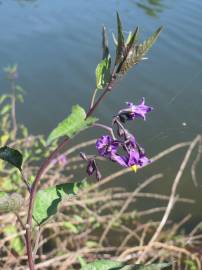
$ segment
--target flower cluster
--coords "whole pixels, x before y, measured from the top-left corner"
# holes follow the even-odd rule
[[[114,140],[111,136],[107,135],[103,135],[102,137],[97,140],[96,145],[99,155],[104,157],[119,164],[124,167],[130,167],[134,170],[149,163],[150,162],[148,158],[146,156],[142,148],[140,148],[138,144],[133,142],[135,142],[135,138],[133,137],[132,136],[130,141],[118,141]],[[125,154],[120,154],[117,152],[121,150],[123,150]]]
[[[146,155],[144,149],[137,143],[136,138],[122,125],[127,121],[133,120],[137,118],[141,118],[145,120],[147,113],[153,110],[153,108],[149,106],[145,105],[145,101],[143,97],[139,105],[135,105],[131,102],[127,102],[128,108],[123,109],[119,111],[117,116],[113,120],[113,128],[116,127],[117,135],[117,139],[112,131],[112,136],[108,135],[102,135],[96,142],[96,148],[100,156],[117,163],[123,167],[129,167],[133,170],[136,171],[138,167],[146,166],[150,161]],[[87,171],[88,175],[92,175],[96,171],[96,178],[100,180],[101,176],[100,172],[98,169],[94,159],[88,159],[82,152],[82,158],[88,162]]]

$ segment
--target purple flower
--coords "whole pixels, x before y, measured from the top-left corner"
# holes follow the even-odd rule
[[[102,137],[98,139],[96,143],[96,147],[100,155],[110,160],[115,162],[124,167],[129,167],[133,168],[134,166],[136,167],[134,168],[143,166],[149,163],[150,163],[150,161],[146,156],[143,150],[139,146],[136,142],[135,138],[132,134],[128,133],[127,132],[127,136],[123,142],[115,140],[111,137],[107,135],[103,135]],[[117,150],[122,150],[123,154],[119,154]]]
[[[124,122],[126,121],[124,120],[133,120],[137,118],[143,118],[145,120],[146,118],[146,114],[149,112],[153,110],[153,108],[149,106],[145,105],[145,100],[146,99],[142,98],[141,103],[139,105],[135,105],[131,102],[126,102],[126,103],[128,106],[128,108],[127,108],[120,110],[118,114],[121,121]]]
[[[58,157],[58,162],[60,166],[64,166],[67,165],[68,161],[65,155],[63,154]]]
[[[111,158],[112,155],[116,154],[117,151],[119,146],[119,142],[113,139],[111,136],[107,135],[104,135],[96,141],[96,147],[100,155],[107,158]]]
[[[61,167],[65,167],[63,166],[67,165],[68,161],[65,155],[63,154],[61,154],[61,155],[51,161],[52,166],[53,166],[58,163]]]
[[[144,166],[150,163],[150,161],[145,155],[142,151],[141,153],[136,149],[132,149],[125,155],[117,155],[113,156],[112,160],[113,160],[119,164],[124,167],[131,167],[135,166],[140,167]]]

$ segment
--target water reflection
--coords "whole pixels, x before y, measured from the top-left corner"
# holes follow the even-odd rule
[[[39,0],[13,0],[13,2],[16,2],[20,4],[33,3],[35,3]],[[0,5],[6,3],[6,1],[1,0],[0,3]]]
[[[137,6],[142,9],[143,9],[146,14],[153,17],[158,17],[158,14],[162,12],[163,12],[163,11],[165,7],[164,3],[162,3],[162,0],[145,0],[137,2]]]
[[[39,0],[14,0],[20,4],[24,4],[25,2],[25,4],[28,3],[35,3]]]

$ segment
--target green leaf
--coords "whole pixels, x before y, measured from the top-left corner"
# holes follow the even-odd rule
[[[7,113],[11,110],[11,106],[12,105],[8,104],[4,106],[3,107],[0,112],[1,115],[3,115]]]
[[[82,267],[83,267],[87,264],[84,258],[80,256],[78,256],[78,260],[81,266]]]
[[[63,226],[63,227],[72,233],[77,234],[79,232],[77,228],[74,224],[70,222],[64,221]]]
[[[85,265],[80,269],[83,270],[113,270],[111,269],[115,270],[118,269],[123,265],[122,263],[110,260],[99,260],[92,262]]]
[[[118,44],[117,40],[114,34],[115,33],[112,33],[112,37],[115,45],[117,46]]]
[[[17,168],[21,171],[21,169],[23,158],[22,154],[17,150],[9,147],[7,146],[5,146],[0,148],[0,159],[6,161],[12,165]]]
[[[103,26],[102,31],[102,42],[103,54],[103,58],[104,60],[107,56],[108,58],[109,52],[108,38],[106,28],[107,27]]]
[[[4,102],[7,98],[11,98],[10,97],[9,95],[4,95],[6,94],[0,96],[0,104]]]
[[[168,263],[159,263],[159,264],[143,265],[135,265],[131,266],[133,265],[130,266],[130,265],[122,267],[121,270],[160,270],[165,268],[171,265]]]
[[[12,64],[14,65],[10,65],[4,68],[4,72],[9,73],[13,73],[17,72],[17,64]]]
[[[78,105],[76,105],[72,107],[72,111],[70,115],[68,117],[58,124],[58,125],[50,134],[47,140],[47,144],[49,144],[53,141],[63,136],[67,136],[70,138],[71,138],[77,134],[82,130],[94,124],[97,120],[97,119],[93,117],[88,117],[86,120],[86,113],[84,109]]]
[[[121,74],[124,74],[131,68],[136,64],[139,63],[152,46],[155,42],[159,36],[160,32],[162,31],[163,27],[160,27],[153,33],[151,37],[150,37],[141,44],[134,46],[131,47],[130,51],[129,51],[125,61],[124,61],[119,70],[120,75]]]
[[[195,262],[190,259],[186,259],[188,260],[185,260],[185,265],[190,268],[187,269],[192,270],[197,270],[197,266]]]
[[[96,69],[96,88],[98,89],[102,89],[106,86],[110,79],[110,75],[111,59],[110,55],[109,55],[101,61],[98,65]]]
[[[49,218],[57,213],[59,203],[64,199],[70,199],[78,193],[79,189],[83,187],[85,184],[84,180],[80,182],[76,183],[69,183],[57,185],[55,187],[51,187],[43,190],[39,190],[36,195],[36,198],[34,204],[33,213],[33,217],[35,221],[39,224],[41,224],[48,220],[48,218]]]
[[[15,90],[16,88],[16,91],[22,94],[25,94],[25,90],[19,85],[16,85]]]
[[[19,102],[23,103],[24,102],[24,98],[23,95],[19,94],[15,96],[17,97],[16,98]]]
[[[138,264],[136,265],[126,265],[123,263],[110,260],[99,260],[92,262],[85,265],[80,269],[83,270],[160,270],[164,268],[169,266],[171,264],[166,263],[156,264],[146,265],[148,266]]]
[[[7,193],[3,191],[0,191],[0,198],[1,198],[7,195]]]
[[[15,236],[17,237],[12,238],[10,241],[11,248],[19,255],[23,255],[24,251],[24,245],[22,240],[20,236]],[[18,233],[17,228],[13,225],[9,225],[7,226],[3,229],[3,230],[6,235],[7,236],[11,236]]]
[[[126,42],[126,46],[128,52],[129,51],[138,39],[139,33],[139,27],[137,27],[133,33],[130,32],[128,36],[128,38]]]
[[[11,178],[9,177],[2,177],[0,182],[0,186],[1,190],[7,192],[11,192],[15,190],[16,192],[17,188],[17,187],[13,185],[13,182]],[[1,167],[2,170],[2,165]],[[1,165],[3,164],[0,164]]]
[[[125,44],[124,37],[123,33],[121,20],[119,15],[117,11],[117,35],[118,35],[117,39],[116,56],[115,64],[121,63],[119,62],[123,59],[125,52]]]

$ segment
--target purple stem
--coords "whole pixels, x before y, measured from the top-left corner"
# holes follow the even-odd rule
[[[35,197],[37,190],[37,186],[44,172],[51,162],[59,153],[62,148],[68,143],[69,139],[67,136],[58,146],[42,164],[40,168],[39,169],[31,188],[30,195],[28,213],[27,217],[26,232],[26,246],[27,250],[28,262],[30,270],[34,270],[35,269],[33,256],[32,249],[31,237],[32,225],[32,217],[34,202]],[[116,80],[115,75],[115,71],[113,70],[112,74],[111,79],[107,86],[103,92],[93,106],[89,109],[87,113],[86,118],[90,117],[94,112],[106,94],[111,91],[114,86],[114,84]]]

